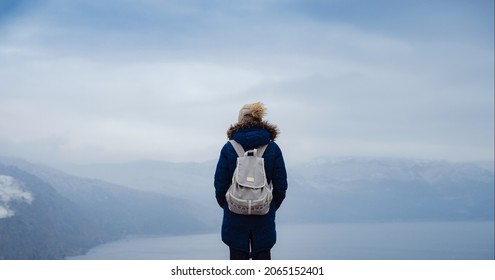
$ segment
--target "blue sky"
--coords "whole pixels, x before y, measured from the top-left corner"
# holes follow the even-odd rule
[[[148,159],[176,161],[199,161],[215,159],[226,138],[225,131],[235,121],[239,109],[246,103],[261,101],[269,108],[268,120],[278,125],[282,132],[279,140],[288,161],[295,162],[320,157],[361,156],[400,157],[457,161],[494,160],[494,104],[493,1],[299,1],[295,0],[237,1],[187,1],[129,0],[81,1],[46,0],[42,1],[0,1],[0,154],[50,163],[73,162],[84,163]]]

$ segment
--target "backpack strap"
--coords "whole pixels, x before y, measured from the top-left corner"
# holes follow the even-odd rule
[[[258,147],[257,152],[257,156],[261,158],[263,155],[268,145],[267,143],[266,145],[265,145]]]
[[[235,150],[237,154],[239,157],[243,157],[245,153],[244,149],[243,149],[242,145],[239,144],[239,143],[232,139],[233,140],[229,140],[229,141]]]
[[[243,148],[239,143],[232,139],[233,140],[229,140],[229,141],[235,150],[238,156],[240,157],[244,156],[245,152]],[[263,155],[268,145],[269,144],[267,144],[259,147],[258,146],[257,152],[257,156],[261,158]]]

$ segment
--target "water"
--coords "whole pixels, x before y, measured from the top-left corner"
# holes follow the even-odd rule
[[[272,251],[272,259],[301,260],[408,260],[432,260],[436,259],[453,260],[471,260],[494,259],[494,222],[419,222],[417,223],[360,223],[338,224],[282,225],[277,228],[278,240]],[[110,259],[123,260],[127,259],[136,260],[217,260],[228,259],[228,248],[220,241],[220,233],[178,236],[140,237],[128,238],[94,247],[85,255],[73,257],[69,259],[86,259],[99,260]]]

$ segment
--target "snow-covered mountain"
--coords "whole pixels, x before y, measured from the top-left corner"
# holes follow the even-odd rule
[[[449,220],[494,220],[494,173],[471,163],[454,163],[439,161],[422,161],[406,159],[348,158],[335,160],[318,160],[292,168],[289,172],[292,185],[292,195],[288,195],[287,204],[291,204],[283,218],[305,221],[347,221],[351,220],[370,221]]]
[[[193,162],[177,163],[158,161],[136,161],[132,162],[109,164],[77,165],[69,165],[62,167],[66,172],[83,177],[94,178],[140,190],[154,192],[182,198],[197,200],[205,200],[205,197],[211,196],[213,188],[213,182],[212,178],[215,170],[216,162],[212,161],[197,163]]]
[[[493,171],[472,163],[454,163],[442,161],[434,161],[386,158],[340,158],[338,159],[320,159],[298,165],[288,165],[289,185],[286,201],[278,213],[280,222],[318,222],[368,220],[378,221],[385,220],[446,220],[493,219],[494,177]],[[82,176],[92,177],[138,189],[152,191],[191,200],[213,215],[218,207],[214,201],[213,177],[215,169],[215,161],[200,163],[175,163],[151,161],[140,161],[120,164],[73,166],[67,167],[68,172]]]
[[[214,198],[213,179],[216,161],[198,163],[178,163],[146,161],[112,164],[63,167],[64,171],[18,159],[0,157],[0,258],[61,258],[67,255],[78,254],[91,246],[127,235],[140,234],[180,234],[203,231],[219,231],[222,212]],[[410,221],[494,220],[494,172],[475,164],[403,159],[359,158],[342,158],[338,159],[321,159],[298,165],[288,165],[289,187],[286,199],[277,213],[277,223],[301,223]]]
[[[90,179],[72,176],[51,168],[16,159],[0,158],[0,240],[0,259],[56,259],[71,255],[81,254],[92,246],[129,235],[148,234],[181,234],[211,231],[212,225],[205,217],[203,212],[193,210],[194,206],[188,201],[160,194],[140,191],[95,179]]]

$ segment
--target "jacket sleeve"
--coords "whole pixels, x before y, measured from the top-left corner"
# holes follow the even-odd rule
[[[274,167],[273,171],[274,171],[272,179],[273,189],[273,198],[275,202],[276,208],[277,210],[281,205],[286,196],[286,191],[288,187],[287,174],[283,157],[282,152],[278,146],[279,145],[275,145],[276,149],[276,154],[274,160]]]
[[[218,202],[219,206],[223,208],[226,202],[225,195],[231,183],[232,177],[229,166],[228,147],[227,143],[222,149],[220,155],[216,168],[214,179],[215,194],[217,202]]]

